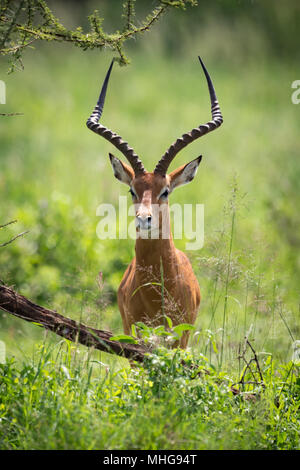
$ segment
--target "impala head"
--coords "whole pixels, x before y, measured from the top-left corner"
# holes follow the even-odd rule
[[[106,90],[113,64],[112,62],[105,78],[97,104],[87,123],[88,128],[111,142],[127,159],[131,166],[123,162],[113,155],[109,154],[112,167],[116,178],[123,183],[128,185],[135,206],[137,231],[147,231],[160,228],[161,216],[157,216],[163,212],[154,209],[168,207],[168,196],[176,188],[192,181],[196,173],[202,157],[202,155],[187,164],[182,166],[168,174],[168,169],[172,161],[178,152],[190,143],[207,133],[214,130],[222,124],[223,119],[213,85],[209,75],[200,57],[199,58],[207,81],[211,102],[212,120],[191,130],[191,132],[184,134],[173,143],[158,162],[153,172],[147,172],[139,158],[131,147],[118,135],[99,123],[103,108],[106,94]]]
[[[161,228],[161,221],[159,217],[167,217],[169,196],[173,190],[179,186],[189,183],[194,178],[201,160],[201,156],[186,165],[184,165],[170,173],[164,175],[159,172],[146,172],[136,175],[131,167],[117,158],[113,155],[109,154],[115,177],[120,181],[128,185],[135,208],[136,220],[136,226],[138,231],[144,231],[153,230]]]

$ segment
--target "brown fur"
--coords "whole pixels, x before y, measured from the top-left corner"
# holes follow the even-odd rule
[[[164,290],[164,314],[170,317],[174,325],[182,323],[194,324],[200,303],[200,289],[190,263],[186,255],[175,247],[170,230],[169,209],[167,213],[170,235],[170,239],[147,239],[137,238],[135,247],[136,255],[125,272],[118,291],[118,303],[122,319],[125,334],[131,334],[131,325],[139,321],[143,322],[152,326],[157,326],[165,323],[163,318],[162,305],[161,280],[161,263],[163,268]],[[131,173],[132,179],[131,185],[138,197],[133,201],[137,206],[137,213],[142,210],[145,216],[151,213],[151,204],[168,204],[168,200],[162,201],[157,198],[165,186],[171,187],[173,182],[183,170],[184,166],[165,177],[150,172],[135,178],[131,168],[123,163],[126,173]],[[188,342],[189,333],[185,331],[180,341],[180,347],[185,348]]]

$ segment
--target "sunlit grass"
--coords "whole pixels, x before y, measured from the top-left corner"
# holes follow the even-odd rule
[[[2,449],[154,449],[299,449],[299,435],[297,431],[297,417],[299,385],[297,377],[297,366],[291,363],[280,367],[269,357],[261,360],[264,388],[258,385],[248,385],[240,394],[234,395],[231,390],[235,378],[223,372],[218,373],[202,355],[195,357],[190,353],[182,353],[161,349],[146,361],[144,367],[138,366],[132,370],[122,369],[118,371],[106,365],[87,351],[81,351],[63,340],[52,346],[46,341],[35,349],[31,358],[26,358],[18,365],[12,360],[0,366],[2,377],[0,384],[0,436]],[[254,381],[250,373],[247,379]]]

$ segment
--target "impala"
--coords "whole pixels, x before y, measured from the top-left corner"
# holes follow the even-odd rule
[[[173,143],[158,162],[153,172],[147,172],[138,156],[130,146],[118,135],[99,123],[102,113],[109,79],[113,64],[113,60],[104,81],[96,107],[87,121],[87,127],[113,144],[128,160],[130,166],[109,153],[111,164],[116,178],[129,186],[135,208],[136,233],[135,256],[125,272],[118,291],[118,302],[125,334],[131,334],[131,326],[139,321],[152,326],[165,324],[166,314],[174,325],[185,323],[194,324],[200,304],[200,290],[199,285],[187,256],[175,247],[171,234],[168,198],[174,189],[193,180],[201,160],[201,156],[190,162],[167,174],[168,167],[178,152],[192,142],[220,126],[223,120],[214,88],[210,77],[200,57],[199,57],[207,82],[210,95],[212,120],[195,128],[189,133],[184,134]],[[180,340],[180,348],[186,348],[190,332],[185,331]]]

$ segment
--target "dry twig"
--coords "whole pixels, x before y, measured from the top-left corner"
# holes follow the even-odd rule
[[[241,387],[243,392],[245,389],[247,384],[248,385],[259,387],[265,390],[265,385],[262,373],[257,354],[254,348],[250,342],[249,337],[251,328],[245,337],[243,348],[239,354],[238,359],[243,361],[245,364],[242,375],[241,376],[239,382],[232,385],[231,390],[235,395],[241,394],[240,388],[236,388],[236,386]],[[259,395],[254,392],[246,392],[248,399],[254,399]],[[253,355],[250,359],[247,359],[246,354],[248,349],[250,349]],[[252,376],[253,380],[245,380],[248,373]],[[253,364],[256,366],[253,369]]]

